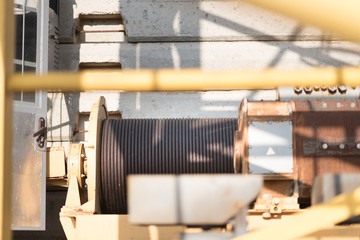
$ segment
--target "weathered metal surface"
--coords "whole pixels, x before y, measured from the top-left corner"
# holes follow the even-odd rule
[[[236,136],[235,147],[239,149],[242,156],[235,155],[234,159],[234,163],[236,170],[245,173],[253,172],[251,164],[254,163],[252,156],[257,154],[251,142],[259,141],[264,142],[263,146],[270,146],[281,135],[282,131],[288,132],[293,140],[293,154],[293,171],[284,180],[288,179],[293,179],[299,183],[299,190],[298,195],[302,202],[309,202],[311,195],[311,187],[316,176],[327,173],[360,173],[360,163],[358,159],[360,155],[360,107],[359,100],[298,100],[287,102],[247,102],[241,105],[239,111],[239,125],[238,132],[239,136]],[[292,121],[292,129],[272,129],[274,137],[264,138],[261,133],[252,133],[254,122],[268,122],[272,121],[273,126],[285,121]],[[276,162],[276,158],[266,163],[271,157],[264,154],[264,161],[259,164],[261,168],[273,170],[271,171],[254,171],[263,174],[270,174],[274,177],[273,171],[277,166],[284,167],[283,163]],[[274,179],[266,179],[265,181],[270,187],[265,193],[282,195],[282,190],[280,186],[274,183]],[[276,151],[272,152],[267,151],[264,153],[276,153]],[[243,147],[245,150],[241,151]]]
[[[248,158],[249,166],[249,173],[261,173],[265,174],[272,173],[293,173],[293,162],[292,139],[292,125],[291,121],[278,121],[274,122],[270,121],[262,122],[252,121],[248,123],[248,144],[249,154]]]
[[[337,157],[346,156],[360,156],[360,143],[358,143],[354,140],[350,142],[338,141],[334,142],[334,141],[327,142],[321,141],[314,141],[308,140],[310,141],[303,141],[303,155],[310,156],[339,156]]]
[[[280,180],[268,180],[264,177],[264,182],[263,189],[260,195],[270,195],[275,198],[286,197],[290,197],[294,195],[294,187],[295,185],[294,180],[289,179],[291,178]]]
[[[283,118],[287,119],[291,116],[292,110],[292,106],[291,102],[249,102],[248,105],[248,110],[247,114],[249,119],[256,120],[258,116],[260,120],[267,120],[269,117],[273,120],[279,120]]]
[[[46,158],[47,162],[46,166],[47,168],[47,172],[46,177],[49,178],[62,178],[66,175],[65,158],[65,151],[63,146],[59,146],[61,147],[51,147],[47,148],[46,154],[47,154]]]
[[[247,134],[247,129],[246,125],[247,121],[248,100],[245,98],[242,102],[239,108],[238,115],[238,131],[235,132],[234,137],[234,152],[235,150],[234,159],[234,169],[236,173],[247,172],[248,172],[248,164],[244,164],[246,159],[247,151],[247,140],[246,142]]]
[[[85,187],[85,173],[84,168],[85,152],[84,145],[82,144],[70,144],[69,147],[67,164],[68,172],[68,179],[72,178],[70,177],[75,177],[77,180],[79,187],[81,188]]]
[[[237,141],[235,141],[236,146],[239,151],[240,156],[234,154],[234,164],[236,172],[253,173],[293,173],[293,165],[292,161],[286,161],[287,165],[282,165],[280,158],[292,158],[292,148],[291,125],[293,106],[292,102],[249,102],[245,99],[240,106],[239,110],[238,125],[238,132]],[[277,139],[287,139],[286,144],[281,147],[274,141],[274,137]],[[254,125],[273,125],[262,130]],[[253,169],[250,169],[250,159],[255,161],[251,164]],[[276,164],[273,163],[274,159],[280,163]],[[258,137],[263,134],[266,138]],[[259,163],[256,163],[257,159],[261,159]],[[272,161],[268,159],[272,157]],[[259,140],[261,144],[257,143]]]
[[[360,174],[351,174],[347,173],[345,174],[326,174],[316,177],[312,189],[312,205],[330,201],[331,199],[340,194],[344,193],[348,193],[355,190],[356,188],[360,186]]]
[[[14,116],[14,126],[13,130],[14,142],[14,147],[12,152],[13,157],[12,170],[12,202],[11,206],[12,220],[12,227],[17,228],[22,228],[41,227],[42,223],[42,207],[45,200],[42,192],[45,182],[43,179],[43,163],[41,157],[42,153],[36,150],[36,145],[33,137],[33,133],[37,119],[36,114],[30,113],[19,113]]]
[[[278,90],[279,100],[283,101],[302,100],[349,100],[358,98],[360,94],[360,87],[339,86],[335,87],[319,86],[315,86],[313,87],[298,87],[294,88],[290,87],[279,87]]]
[[[346,100],[342,101],[295,101],[294,124],[293,128],[295,152],[294,153],[298,167],[298,176],[300,183],[300,198],[307,201],[311,196],[311,187],[316,176],[327,173],[360,173],[360,162],[358,161],[360,153],[359,145],[360,141],[360,120],[359,102],[356,100]]]
[[[352,112],[355,111],[355,112],[360,110],[359,105],[359,100],[320,100],[306,101],[302,100],[304,101],[294,101],[294,111],[299,112],[335,112],[348,111]]]
[[[236,119],[128,119],[116,120],[111,119],[103,121],[102,150],[101,162],[102,212],[107,213],[127,213],[127,207],[126,178],[128,174],[170,174],[193,173],[234,173],[233,160],[233,135],[236,129]]]
[[[100,213],[100,167],[101,145],[102,125],[102,121],[108,118],[108,115],[105,98],[101,96],[96,103],[92,106],[90,115],[89,120],[88,141],[87,158],[87,165],[86,169],[87,173],[87,186],[88,204],[84,209],[88,212],[96,213]]]
[[[129,177],[129,222],[136,224],[174,224],[197,225],[221,225],[226,224],[229,220],[238,215],[241,210],[246,210],[248,205],[256,198],[262,187],[262,176],[249,175],[219,174],[215,175],[211,175],[134,175]]]

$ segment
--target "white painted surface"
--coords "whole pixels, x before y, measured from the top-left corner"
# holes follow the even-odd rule
[[[292,139],[292,125],[290,121],[278,122],[260,122],[252,121],[248,127],[249,160],[249,173],[293,173],[293,162]]]
[[[238,108],[243,98],[247,98],[250,100],[276,100],[276,90],[248,91],[243,91],[195,92],[183,92],[173,93],[169,92],[155,93],[134,93],[104,92],[68,93],[64,94],[58,93],[48,93],[48,102],[50,106],[47,117],[48,121],[48,141],[58,141],[62,142],[71,140],[73,127],[75,123],[77,112],[89,112],[92,106],[100,96],[105,96],[107,103],[108,111],[121,111],[123,118],[223,118],[237,118]]]
[[[271,41],[244,41],[240,42],[195,42],[181,43],[177,42],[171,43],[143,43],[139,44],[121,43],[85,44],[61,44],[60,69],[65,70],[77,71],[79,62],[121,62],[123,69],[148,69],[173,68],[229,69],[263,69],[268,67],[285,68],[310,68],[316,66],[332,66],[336,67],[347,66],[358,66],[360,63],[360,46],[352,43],[344,42],[292,41],[279,41],[275,42]]]
[[[224,224],[238,213],[240,209],[246,209],[249,203],[254,200],[259,193],[262,187],[262,177],[253,175],[251,176],[212,174],[214,175],[133,175],[128,178],[128,192],[129,222],[133,224],[174,224],[197,225],[207,224],[211,225]]]
[[[168,68],[172,69],[195,68],[218,70],[235,69],[261,69],[272,67],[285,69],[304,68],[311,68],[315,66],[358,66],[360,62],[360,45],[338,41],[309,41],[313,40],[323,40],[323,33],[316,29],[300,26],[297,22],[237,1],[204,0],[200,1],[180,0],[61,0],[60,5],[60,42],[65,43],[60,45],[60,70],[77,71],[80,63],[99,63],[104,62],[121,63],[123,69],[153,69]],[[254,92],[244,91],[165,93],[139,93],[100,92],[72,94],[49,94],[49,100],[53,105],[48,112],[50,141],[68,141],[71,137],[77,111],[90,111],[92,105],[101,94],[106,97],[110,111],[120,110],[125,118],[170,118],[174,117],[187,118],[206,118],[237,117],[237,108],[244,97],[254,100],[274,100],[278,98],[275,90]],[[101,43],[90,43],[74,44],[77,19],[80,14],[119,14],[123,15],[127,37],[144,41],[158,41],[151,43],[105,43],[104,36],[91,35],[91,41],[101,41]],[[107,25],[97,24],[95,30],[107,29]],[[181,41],[192,40],[191,42],[175,42],[171,40]],[[109,36],[109,39],[117,40],[116,36]],[[202,42],[205,40],[217,40],[213,42]],[[262,39],[273,41],[258,41]]]
[[[193,40],[197,41],[228,40],[274,40],[278,39],[285,40],[293,39],[304,40],[316,40],[323,39],[325,34],[320,30],[313,28],[303,26],[293,20],[253,6],[240,1],[207,0],[199,1],[179,0],[175,1],[159,0],[123,0],[120,5],[129,41],[139,42],[144,41],[186,41]]]
[[[237,118],[239,106],[243,98],[247,98],[251,100],[276,100],[276,90],[264,90],[262,91],[235,91],[201,92],[183,92],[175,93],[171,92],[157,93],[121,93],[119,98],[120,102],[120,109],[124,118]]]

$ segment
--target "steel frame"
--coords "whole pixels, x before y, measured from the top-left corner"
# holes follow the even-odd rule
[[[87,72],[76,74],[59,73],[40,76],[31,74],[23,76],[13,74],[14,25],[13,6],[13,0],[0,0],[0,7],[0,239],[11,239],[10,222],[11,161],[12,141],[12,92],[18,90],[56,89],[70,91],[119,89],[128,91],[181,90],[217,90],[245,88],[255,88],[274,87],[284,85],[360,85],[360,69],[356,68],[334,69],[318,69],[297,72],[280,70],[250,71],[237,71],[210,73],[206,73],[199,71],[182,71],[178,72],[170,71],[147,71],[108,73],[104,72],[95,73]],[[357,11],[360,7],[360,2],[356,0],[341,1],[335,0],[315,0],[311,1],[295,0],[291,1],[283,0],[245,0],[248,2],[253,3],[315,25],[341,34],[351,40],[360,41],[360,30],[355,26],[360,26],[360,16]],[[319,205],[291,220],[278,226],[274,226],[250,233],[238,239],[263,239],[273,235],[278,239],[288,239],[300,236],[326,226],[346,219],[352,216],[360,214],[360,188],[347,195],[340,195],[328,203]],[[104,73],[109,80],[104,82]],[[223,80],[218,84],[220,76]],[[194,79],[199,79],[193,84]]]
[[[52,89],[56,90],[71,91],[104,90],[143,91],[190,91],[213,90],[257,89],[272,88],[280,86],[334,86],[339,85],[355,86],[359,85],[360,73],[360,68],[352,67],[338,69],[332,68],[303,69],[301,70],[284,70],[270,69],[258,71],[254,70],[212,71],[205,72],[200,70],[160,70],[154,71],[150,70],[132,71],[89,71],[77,73],[50,73],[46,75],[39,76],[31,73],[22,75],[17,74],[10,76],[8,90],[15,91],[23,90],[28,91]]]

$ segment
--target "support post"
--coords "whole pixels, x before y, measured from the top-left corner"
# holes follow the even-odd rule
[[[14,33],[15,35],[14,26],[14,13],[13,15],[14,4],[12,0],[1,0],[0,3],[0,239],[11,240],[11,234],[10,228],[11,220],[11,169],[12,161],[11,157],[12,149],[12,94],[7,91],[8,78],[13,72]]]

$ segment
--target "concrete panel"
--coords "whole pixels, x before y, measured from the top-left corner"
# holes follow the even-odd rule
[[[82,14],[86,15],[93,14],[120,14],[120,4],[121,0],[75,0],[76,2],[76,10],[77,14]]]
[[[200,1],[180,0],[101,0],[62,0],[60,3],[60,20],[61,24],[60,39],[61,42],[73,42],[77,20],[80,14],[84,15],[95,14],[120,14],[123,16],[127,34],[130,42],[153,41],[157,42],[162,41],[214,41],[224,40],[229,41],[242,40],[321,40],[328,37],[328,34],[311,27],[304,27],[295,21],[273,13],[239,1],[205,0]]]
[[[226,41],[241,40],[320,40],[329,35],[315,28],[301,26],[298,22],[239,1],[207,0],[198,1],[182,0],[123,0],[120,5],[129,42],[158,41],[209,41],[228,40]]]
[[[53,142],[65,142],[71,140],[77,112],[90,112],[92,106],[100,96],[105,96],[109,111],[120,111],[124,118],[236,118],[238,107],[243,98],[247,98],[254,101],[267,100],[277,100],[276,90],[265,90],[261,91],[239,91],[197,92],[190,92],[136,93],[105,92],[67,93],[49,93],[48,96],[49,107],[47,119],[48,119],[48,146],[59,146]]]
[[[306,41],[266,41],[260,42],[245,41],[241,42],[213,42],[143,43],[139,44],[121,43],[81,44],[61,44],[61,70],[77,71],[79,63],[96,62],[121,62],[123,69],[191,68],[214,69],[263,69],[268,67],[285,68],[307,68],[317,66],[357,66],[360,62],[360,46],[351,43],[338,41],[330,42]],[[277,100],[276,90],[255,92],[249,91],[201,92],[171,93],[128,93],[108,92],[104,95],[107,100],[110,111],[120,110],[125,118],[173,118],[177,117],[196,118],[206,118],[237,117],[237,109],[242,99],[246,97],[252,100]],[[48,120],[51,125],[50,140],[55,141],[69,139],[77,111],[89,111],[96,98],[104,93],[92,92],[69,96],[67,106],[64,98],[60,112],[60,103],[49,111]]]
[[[261,91],[238,91],[196,92],[182,92],[144,93],[120,93],[120,110],[122,113],[123,118],[237,118],[238,112],[238,108],[243,98],[251,99],[255,101],[266,100],[276,100],[276,90],[265,90]]]
[[[117,111],[119,108],[119,93],[109,92],[105,93],[94,92],[90,93],[48,93],[48,107],[47,120],[48,127],[47,140],[50,142],[62,142],[71,141],[73,132],[73,128],[76,120],[77,112],[90,112],[92,106],[97,100],[100,96],[104,95],[107,97],[108,107],[108,111]]]
[[[118,0],[64,0],[60,0],[59,3],[59,17],[60,29],[59,38],[60,42],[65,43],[75,43],[75,33],[78,19],[80,14],[84,15],[95,14],[103,15],[112,14],[120,14],[120,1]]]
[[[332,66],[336,67],[347,66],[358,66],[360,63],[360,46],[352,43],[337,41],[330,42],[310,41],[243,41],[241,42],[200,42],[148,43],[134,44],[126,43],[80,44],[72,45],[64,44],[60,45],[60,69],[65,70],[77,71],[79,62],[120,62],[123,69],[148,69],[171,68],[179,69],[183,68],[222,69],[263,69],[268,67],[285,68],[306,68],[318,66]]]
[[[75,38],[76,23],[78,16],[74,11],[76,8],[76,4],[75,0],[63,0],[59,1],[59,41],[63,43],[65,42],[68,43],[73,43]]]

